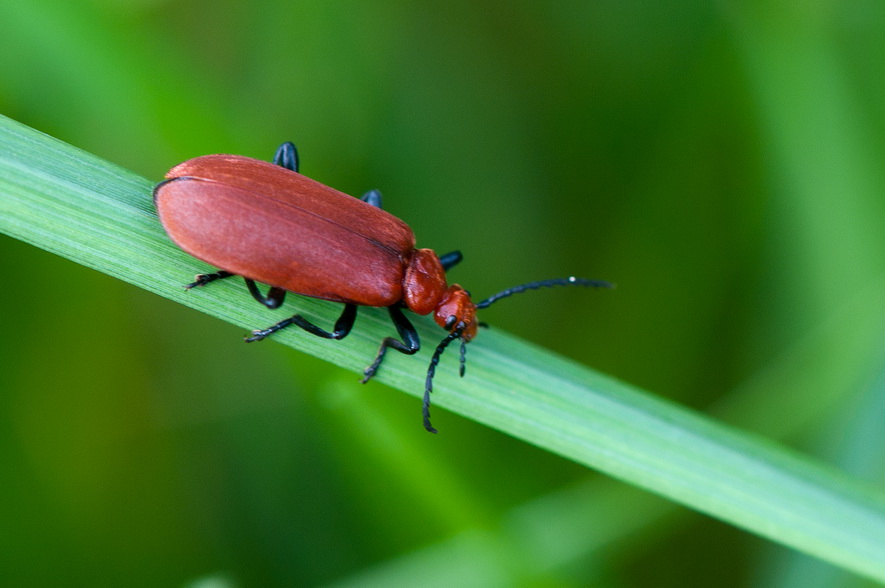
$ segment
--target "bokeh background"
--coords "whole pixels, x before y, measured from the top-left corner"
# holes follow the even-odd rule
[[[575,274],[615,281],[615,292],[551,291],[511,299],[484,314],[484,320],[658,394],[817,455],[858,476],[883,483],[885,219],[885,4],[874,0],[681,1],[341,1],[0,0],[0,112],[157,181],[172,164],[204,153],[227,152],[267,159],[284,139],[299,144],[303,173],[351,194],[381,188],[386,208],[412,225],[422,246],[466,254],[452,277],[481,297],[521,281]],[[863,581],[443,411],[434,413],[440,436],[423,433],[417,400],[273,343],[245,346],[238,329],[2,236],[0,306],[0,584],[11,586],[854,586]]]

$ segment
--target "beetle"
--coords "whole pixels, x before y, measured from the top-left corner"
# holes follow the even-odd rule
[[[443,351],[455,340],[461,341],[460,376],[465,374],[466,344],[476,336],[478,327],[487,325],[476,320],[476,311],[514,294],[543,287],[563,286],[612,287],[608,282],[570,277],[528,283],[504,290],[476,304],[459,284],[448,285],[445,273],[463,259],[459,250],[440,256],[430,249],[415,249],[415,236],[406,223],[382,209],[381,194],[375,189],[356,199],[298,173],[299,157],[294,144],[287,142],[278,147],[272,163],[237,155],[208,155],[190,159],[172,168],[152,192],[162,226],[174,243],[189,254],[219,269],[215,272],[197,275],[187,290],[234,276],[242,276],[252,297],[271,310],[280,307],[287,292],[342,303],[345,309],[329,332],[296,314],[264,329],[255,330],[244,340],[255,342],[293,324],[318,337],[338,340],[346,337],[354,325],[358,306],[386,307],[400,338],[385,337],[373,362],[364,371],[363,384],[377,372],[389,348],[411,356],[420,350],[420,337],[402,309],[421,315],[433,313],[435,322],[448,332],[434,351],[426,376],[422,409],[424,428],[436,434],[429,418],[433,376]],[[259,290],[256,281],[271,286],[265,295]]]

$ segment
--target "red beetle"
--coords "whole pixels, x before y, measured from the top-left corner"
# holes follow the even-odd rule
[[[330,333],[297,314],[265,329],[254,331],[245,341],[254,342],[293,324],[312,334],[329,339],[344,339],[354,324],[358,306],[386,307],[401,339],[385,337],[373,363],[364,370],[364,384],[375,374],[389,347],[410,355],[420,350],[420,338],[401,308],[423,315],[433,312],[435,322],[449,332],[435,350],[428,369],[423,404],[424,427],[434,434],[429,411],[433,376],[442,352],[455,339],[462,341],[460,374],[464,375],[466,344],[477,334],[476,310],[486,307],[500,299],[532,288],[566,285],[612,287],[606,282],[572,277],[534,282],[507,289],[475,305],[467,291],[457,284],[448,286],[445,272],[463,259],[458,251],[438,257],[431,249],[415,249],[415,236],[406,223],[381,209],[381,194],[373,189],[358,200],[297,173],[298,155],[293,143],[284,143],[277,151],[272,163],[235,155],[208,155],[186,161],[172,168],[153,192],[161,223],[173,241],[191,255],[223,270],[199,275],[188,289],[235,275],[242,276],[252,297],[272,310],[282,305],[286,292],[343,303],[345,308]],[[271,286],[266,297],[258,290],[257,281]]]

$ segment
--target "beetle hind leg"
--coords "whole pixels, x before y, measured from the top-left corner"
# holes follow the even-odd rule
[[[364,370],[364,378],[360,381],[365,384],[374,376],[383,360],[388,348],[392,348],[410,356],[420,350],[420,339],[414,327],[404,314],[400,306],[397,305],[388,307],[388,311],[402,341],[400,341],[392,337],[387,337],[383,340],[376,357],[372,364]]]
[[[270,309],[275,309],[282,305],[286,292],[284,289],[274,286],[269,289],[266,296],[260,292],[254,280],[244,278],[245,282],[250,293],[254,299]]]
[[[315,325],[300,315],[295,315],[277,323],[265,329],[258,330],[254,330],[251,336],[245,339],[246,342],[252,342],[261,340],[278,331],[291,325],[295,325],[312,334],[323,338],[339,340],[347,336],[353,327],[356,318],[357,310],[357,306],[353,304],[346,304],[342,313],[336,322],[332,332],[327,331]]]

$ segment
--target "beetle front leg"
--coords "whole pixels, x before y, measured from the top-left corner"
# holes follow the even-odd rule
[[[463,257],[460,251],[453,251],[439,257],[440,262],[446,272],[447,271],[462,261]]]
[[[399,305],[388,307],[388,311],[401,339],[402,337],[402,342],[392,337],[387,337],[383,340],[377,355],[372,364],[364,370],[364,378],[360,381],[365,384],[373,377],[383,360],[388,348],[392,348],[410,356],[420,350],[420,340],[416,330],[403,313]]]
[[[299,315],[295,315],[289,318],[279,322],[266,329],[258,330],[254,330],[251,336],[245,339],[246,342],[252,342],[261,340],[274,333],[293,324],[312,334],[323,338],[339,340],[347,336],[351,330],[355,322],[357,311],[357,306],[353,304],[346,304],[342,313],[336,323],[332,332],[328,332],[308,321]]]

